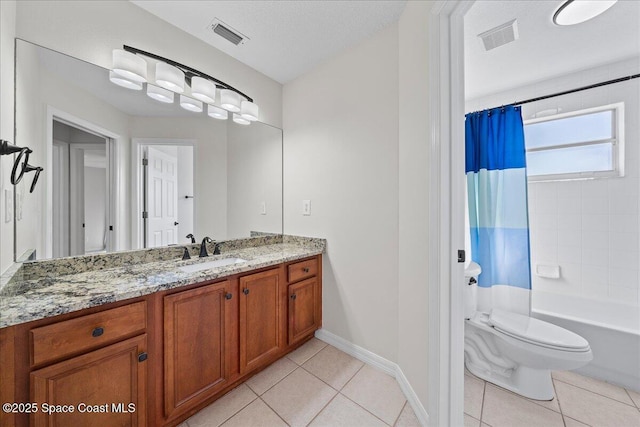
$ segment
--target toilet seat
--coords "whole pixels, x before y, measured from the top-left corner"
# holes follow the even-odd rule
[[[498,309],[493,309],[488,320],[488,324],[498,331],[515,339],[536,345],[552,349],[574,352],[583,352],[590,351],[589,343],[582,337],[570,331],[552,324],[527,316]]]

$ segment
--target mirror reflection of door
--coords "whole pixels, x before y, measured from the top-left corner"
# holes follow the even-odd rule
[[[53,128],[53,213],[53,257],[82,255],[92,253],[99,253],[108,251],[108,226],[107,221],[109,209],[109,139],[62,122],[54,121]]]
[[[186,197],[193,194],[193,148],[189,146],[156,145],[146,147],[145,154],[147,162],[145,182],[145,203],[146,209],[145,230],[146,242],[145,247],[155,247],[176,244],[184,239],[179,237],[193,232],[193,197]]]

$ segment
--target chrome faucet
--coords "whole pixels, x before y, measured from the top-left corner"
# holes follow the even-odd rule
[[[213,241],[211,238],[207,237],[205,237],[202,241],[200,249],[199,257],[208,257],[208,253],[206,248],[206,244],[209,243],[213,243]]]

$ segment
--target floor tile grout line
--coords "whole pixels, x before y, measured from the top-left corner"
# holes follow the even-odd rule
[[[390,425],[387,423],[368,409],[341,392],[337,392],[339,394],[347,399],[353,403],[373,416],[384,424],[388,426]],[[406,398],[405,401],[406,403]],[[400,413],[402,412],[401,410]]]
[[[556,390],[555,385],[555,381],[553,377],[551,379],[554,394],[556,401],[557,399],[558,409],[559,409],[563,424],[564,427],[566,427],[566,423],[560,400],[560,399]]]
[[[367,364],[363,362],[361,362],[362,364],[360,367],[353,375],[338,391],[341,392],[357,375]]]
[[[568,382],[567,381],[563,381],[556,378],[555,380],[563,383],[580,389],[589,392],[616,402],[627,405],[627,406],[636,407],[635,403],[632,405],[629,404],[608,396],[602,394],[589,389],[584,388]],[[624,388],[622,389],[626,392]],[[633,403],[633,399],[631,399],[632,401]]]
[[[236,415],[246,408],[247,407],[257,399],[260,397],[247,386],[252,393],[253,393],[255,397],[249,402],[245,405],[241,407],[238,411],[235,412],[230,416],[225,419],[219,424],[218,423],[218,427],[223,425]],[[224,396],[228,395],[231,391],[227,393]],[[215,402],[210,405],[209,406],[213,405]],[[235,390],[234,388],[232,391]]]
[[[487,385],[487,381],[483,380],[483,388],[481,404],[480,419],[480,423],[482,424],[485,401],[486,389]]]
[[[640,404],[636,403],[636,402],[632,397],[628,389],[624,388],[623,388],[630,399],[634,404],[636,407],[636,408],[640,410]]]
[[[408,403],[408,401],[406,401],[403,406],[400,412],[391,426],[396,427],[396,425],[399,419],[402,414],[402,413],[406,407]]]
[[[284,425],[290,426],[290,424],[273,408],[260,396],[257,398],[259,399],[271,410],[286,424]]]
[[[307,427],[330,405],[330,403],[334,401],[336,397],[341,393],[337,392],[336,393],[318,412],[306,425]]]
[[[569,416],[565,415],[563,415],[563,419],[566,418],[567,418],[585,425],[585,426],[592,427],[592,425],[585,422]]]
[[[254,391],[248,383],[247,385],[251,390],[251,391],[259,397],[260,397],[265,394],[290,375],[298,369],[302,367],[300,366],[296,364],[296,365],[295,369],[294,369],[285,375],[285,376],[278,380],[272,385],[260,394],[258,394],[255,390]]]

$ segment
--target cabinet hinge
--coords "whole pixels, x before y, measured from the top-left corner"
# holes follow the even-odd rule
[[[144,166],[148,166],[148,159],[144,158],[142,160],[142,165]]]
[[[143,211],[142,213],[142,217],[143,219],[147,219],[148,217],[148,213],[147,211]]]

